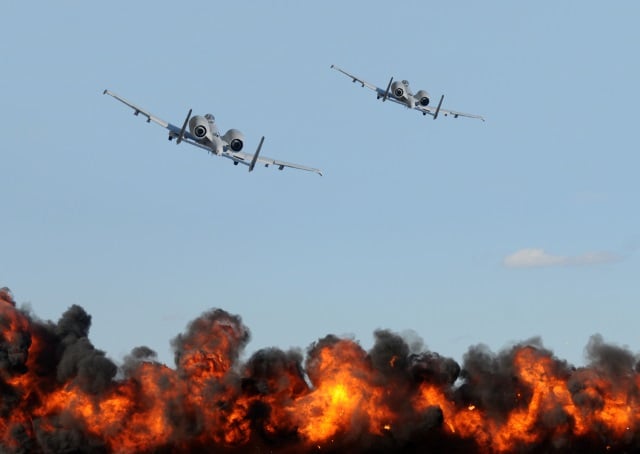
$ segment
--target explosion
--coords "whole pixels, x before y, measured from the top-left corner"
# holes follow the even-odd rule
[[[80,453],[213,452],[262,452],[285,453],[314,452],[449,452],[488,453],[640,452],[640,377],[637,359],[628,350],[605,344],[600,336],[593,336],[587,346],[588,366],[576,368],[557,358],[535,338],[494,354],[482,345],[470,347],[461,364],[409,343],[397,334],[384,330],[375,331],[375,345],[367,352],[356,341],[329,335],[311,345],[304,356],[300,351],[268,348],[255,352],[246,362],[240,359],[251,335],[241,318],[218,309],[208,311],[189,324],[186,333],[174,337],[175,369],[161,364],[149,347],[135,347],[119,368],[88,340],[91,317],[78,305],[71,306],[56,323],[41,321],[24,309],[18,308],[8,288],[0,289],[0,453],[67,452]]]

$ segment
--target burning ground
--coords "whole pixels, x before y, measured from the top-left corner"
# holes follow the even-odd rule
[[[640,452],[640,373],[636,356],[624,349],[606,344],[596,335],[587,344],[588,367],[576,368],[557,358],[535,338],[495,354],[481,345],[469,348],[460,367],[455,361],[410,344],[397,334],[383,330],[376,331],[374,346],[367,352],[354,340],[329,335],[311,345],[305,353],[268,348],[255,352],[246,362],[239,359],[251,336],[239,317],[215,308],[191,322],[186,331],[173,339],[175,369],[157,362],[153,350],[137,346],[119,367],[88,341],[91,318],[80,306],[71,306],[56,323],[41,320],[17,306],[9,290],[0,288],[0,452],[99,452],[263,452],[286,453],[311,452],[467,452],[471,453]]]

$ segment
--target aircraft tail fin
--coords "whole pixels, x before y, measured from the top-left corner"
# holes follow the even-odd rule
[[[190,109],[185,120],[181,129],[178,137],[176,141],[176,144],[178,144],[183,140],[185,131],[189,120],[192,113],[192,109]]]
[[[434,120],[437,119],[438,115],[442,105],[444,97],[444,93],[441,97],[433,117]]]
[[[248,172],[249,170],[249,172],[253,171],[254,168],[256,163],[262,146],[265,138],[263,135],[258,146],[249,166]]]
[[[383,102],[386,101],[386,100],[388,97],[392,82],[393,82],[393,77],[391,77],[391,78],[386,89],[385,93],[383,97]]]

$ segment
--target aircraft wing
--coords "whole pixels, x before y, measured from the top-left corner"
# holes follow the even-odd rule
[[[419,111],[426,115],[426,114],[430,115],[434,117],[434,119],[439,115],[449,116],[450,115],[457,119],[460,116],[470,118],[479,119],[485,121],[484,117],[478,115],[455,111],[442,108],[439,105],[435,107],[433,106],[428,106],[424,107],[419,105],[413,108]]]
[[[259,163],[264,164],[266,168],[270,165],[277,166],[281,170],[287,167],[316,173],[321,176],[323,176],[322,171],[319,169],[293,163],[278,160],[264,156],[257,156],[242,152],[237,152],[225,150],[219,155],[233,161],[235,165],[239,164],[248,165],[252,171],[254,163]],[[210,148],[196,141],[186,138],[183,141],[207,151],[210,153],[212,152]],[[255,157],[255,162],[252,161]]]
[[[251,171],[253,168],[252,164],[259,163],[264,164],[266,168],[271,165],[277,166],[280,171],[287,167],[316,173],[322,177],[322,171],[318,169],[293,163],[282,161],[264,156],[258,156],[256,159],[255,155],[242,152],[225,151],[220,155],[232,160],[236,164],[240,163],[249,166]],[[253,161],[255,157],[255,163]]]
[[[107,89],[108,90],[104,90],[103,94],[107,94],[133,109],[136,116],[140,114],[147,118],[147,122],[153,122],[176,134],[176,138],[180,134],[181,128],[155,116],[148,111],[134,104],[122,97],[114,93]],[[188,132],[190,131],[183,131],[184,137],[186,139],[196,140],[197,139]]]
[[[384,96],[385,90],[365,81],[362,79],[349,73],[334,65],[331,65],[331,68],[334,69],[351,78],[354,83],[356,82],[361,83],[362,87],[366,87]]]

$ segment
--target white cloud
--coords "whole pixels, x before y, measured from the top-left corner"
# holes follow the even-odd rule
[[[549,254],[545,250],[537,248],[525,248],[517,251],[503,259],[503,264],[508,268],[525,268],[538,267],[561,266],[589,265],[613,262],[620,260],[620,256],[607,252],[591,252],[576,256],[564,256]]]

